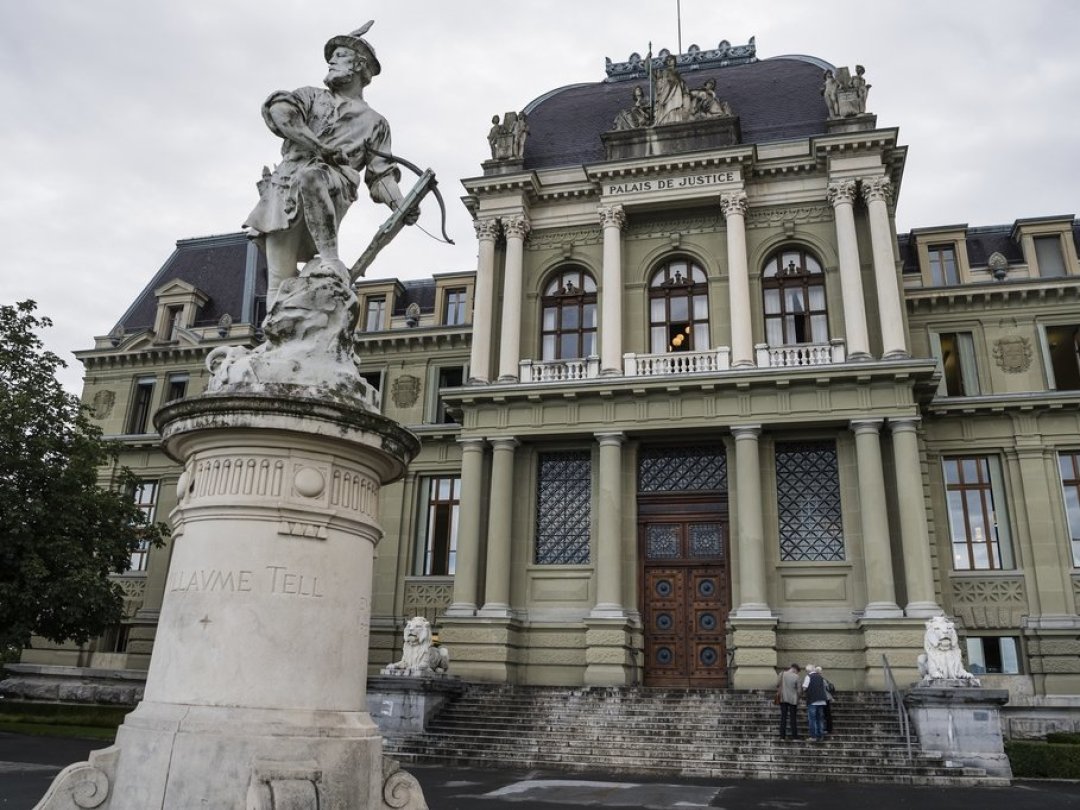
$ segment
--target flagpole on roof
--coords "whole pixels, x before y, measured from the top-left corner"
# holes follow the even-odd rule
[[[681,0],[676,0],[677,8],[677,21],[678,35],[677,39],[678,43],[678,52],[681,56],[682,52],[681,27]]]
[[[648,50],[646,58],[647,64],[647,70],[649,89],[649,93],[650,125],[655,121],[655,95],[653,77],[653,68],[652,45],[651,40],[648,46]]]

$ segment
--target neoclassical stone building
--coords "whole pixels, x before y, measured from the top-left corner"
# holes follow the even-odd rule
[[[715,688],[772,686],[778,664],[815,662],[844,688],[882,688],[884,655],[902,682],[913,680],[926,617],[945,611],[959,622],[970,669],[1012,689],[1014,703],[1071,703],[1080,696],[1080,508],[1079,227],[1071,215],[1024,219],[1002,227],[941,226],[896,234],[894,208],[907,156],[896,130],[869,113],[863,75],[807,57],[756,58],[753,46],[719,48],[655,60],[652,92],[646,60],[609,63],[605,80],[551,91],[492,129],[490,159],[464,184],[478,242],[478,267],[421,281],[397,281],[379,267],[362,286],[357,353],[386,413],[419,435],[423,448],[404,481],[383,489],[371,641],[373,668],[396,658],[399,628],[413,614],[429,616],[452,653],[452,672],[471,680],[575,686],[636,684]],[[146,482],[136,496],[161,519],[174,504],[178,471],[158,449],[150,414],[164,402],[205,386],[202,357],[221,342],[256,342],[265,286],[264,259],[238,235],[185,240],[108,336],[79,354],[87,372],[84,398]],[[129,621],[91,649],[29,649],[24,663],[145,669],[168,570],[168,547],[133,560]]]

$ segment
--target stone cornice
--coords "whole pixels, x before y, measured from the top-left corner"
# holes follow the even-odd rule
[[[491,195],[510,192],[523,192],[530,195],[536,195],[540,192],[541,184],[536,174],[530,171],[516,174],[484,176],[462,180],[462,184],[471,195]]]
[[[1080,278],[1061,278],[1050,280],[1037,278],[999,282],[995,281],[946,287],[921,288],[905,288],[904,295],[907,308],[910,313],[931,313],[939,309],[948,309],[954,312],[958,309],[995,307],[1020,303],[1046,303],[1073,302],[1080,298]]]
[[[84,350],[74,353],[88,371],[119,367],[135,367],[178,365],[184,363],[201,362],[210,350],[219,346],[242,345],[250,348],[253,344],[249,342],[222,340],[196,346],[186,345],[162,345],[130,350]]]
[[[1008,413],[1016,414],[1055,411],[1080,411],[1080,391],[1046,391],[1040,392],[1014,393],[965,397],[955,397],[937,398],[923,407],[928,417],[946,416],[950,417],[979,415],[998,416]]]
[[[747,168],[751,165],[754,150],[752,146],[739,146],[720,152],[701,152],[677,155],[665,155],[642,160],[630,160],[609,162],[585,166],[586,175],[591,181],[600,182],[621,178],[640,177],[669,173],[678,171],[740,168]]]
[[[822,204],[818,205],[805,204],[796,206],[779,206],[749,209],[746,216],[746,228],[776,227],[781,225],[785,222],[804,223],[833,221],[834,217],[831,205]]]
[[[391,352],[400,350],[467,349],[471,344],[472,331],[471,324],[463,326],[446,326],[403,328],[371,333],[354,332],[354,345],[362,360],[366,352]]]

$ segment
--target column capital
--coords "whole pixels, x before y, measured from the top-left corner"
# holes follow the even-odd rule
[[[864,199],[867,203],[878,201],[888,203],[891,198],[893,189],[891,180],[887,177],[861,178],[861,192]]]
[[[520,442],[514,437],[488,437],[487,440],[494,450],[512,450],[520,445]]]
[[[471,437],[463,437],[459,436],[456,440],[462,447],[462,452],[477,451],[482,451],[486,443],[485,438]]]
[[[857,435],[868,433],[872,433],[876,435],[880,433],[884,420],[877,417],[877,419],[856,419],[850,421],[849,426],[850,430]]]
[[[723,194],[720,199],[720,204],[722,212],[726,218],[735,215],[745,216],[748,208],[748,199],[745,191],[736,191]]]
[[[835,207],[844,204],[853,204],[857,196],[857,185],[855,179],[845,179],[843,180],[835,180],[829,182],[827,192],[827,200]]]
[[[524,239],[529,233],[531,229],[531,224],[528,218],[524,215],[518,215],[510,217],[503,217],[502,222],[503,230],[507,238],[519,238]]]
[[[478,240],[486,240],[495,241],[499,233],[499,222],[497,218],[492,217],[474,220],[473,224]]]
[[[624,206],[620,204],[599,205],[597,211],[602,227],[616,227],[620,230],[625,227],[626,221],[626,216]]]
[[[921,423],[921,417],[915,416],[909,417],[889,417],[888,422],[889,428],[893,434],[904,432],[917,432],[918,428]]]
[[[730,428],[733,437],[737,440],[752,439],[756,440],[761,435],[762,429],[761,425],[746,425],[742,426],[734,426]]]
[[[600,446],[611,445],[622,445],[626,439],[625,433],[621,432],[603,432],[601,433],[595,433],[594,436]]]

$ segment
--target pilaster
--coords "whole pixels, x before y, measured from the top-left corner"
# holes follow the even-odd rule
[[[477,610],[481,515],[483,496],[483,468],[484,440],[479,438],[458,438],[462,448],[461,481],[458,539],[454,579],[453,601],[446,611],[446,616],[473,616]]]
[[[491,496],[489,500],[485,588],[485,600],[479,615],[489,617],[510,617],[511,546],[514,476],[514,456],[518,441],[513,438],[502,437],[489,439],[492,449]]]
[[[924,618],[942,614],[942,609],[936,602],[923,488],[917,432],[919,418],[889,419],[892,439],[907,601],[905,616]]]
[[[879,319],[881,326],[884,359],[898,359],[910,357],[905,333],[903,307],[900,295],[892,233],[888,211],[888,204],[892,191],[891,181],[887,177],[863,178],[861,182],[862,193],[868,207]]]
[[[742,618],[772,619],[772,614],[766,600],[766,587],[759,445],[760,425],[733,427],[732,432],[736,442],[736,493],[738,509],[737,532],[740,604],[732,615]]]
[[[590,615],[594,618],[625,618],[622,600],[622,582],[623,578],[621,546],[621,488],[622,446],[625,438],[623,433],[604,433],[596,435],[599,447],[597,555],[596,566],[597,590],[597,602]]]
[[[622,261],[622,230],[626,222],[626,216],[622,205],[605,205],[598,208],[603,234],[603,255],[602,278],[603,285],[602,306],[602,321],[600,325],[601,353],[601,375],[621,375],[623,359],[622,338],[622,298],[623,284]]]
[[[522,215],[503,219],[502,223],[506,239],[506,253],[504,274],[499,355],[499,382],[513,382],[518,380],[520,357],[523,259],[524,241],[531,228],[528,218]]]
[[[495,243],[499,230],[498,220],[494,218],[486,218],[473,222],[478,241],[478,262],[474,290],[472,337],[470,356],[470,383],[485,384],[490,380],[492,331],[493,321],[493,296],[495,253]]]
[[[731,341],[731,362],[733,367],[751,367],[755,365],[754,360],[751,315],[753,309],[750,297],[749,276],[746,241],[745,217],[748,206],[747,195],[742,191],[724,194],[721,198],[721,208],[726,220],[730,307]]]
[[[853,420],[850,426],[855,435],[859,484],[859,497],[868,602],[864,614],[868,618],[889,618],[902,616],[902,612],[896,603],[896,599],[879,434],[882,424],[880,419]]]
[[[872,360],[869,348],[866,314],[866,305],[863,287],[853,208],[856,197],[856,182],[852,180],[830,181],[828,188],[828,200],[833,205],[839,258],[839,265],[848,359],[854,361]]]

